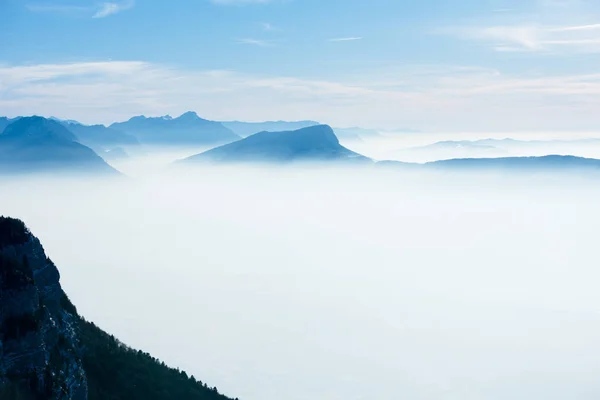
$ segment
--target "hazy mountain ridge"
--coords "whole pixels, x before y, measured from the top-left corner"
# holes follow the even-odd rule
[[[94,125],[85,125],[75,122],[61,122],[65,127],[74,133],[80,143],[90,147],[99,151],[107,151],[119,146],[138,146],[141,144],[135,136],[120,131],[100,124]]]
[[[439,170],[472,172],[499,171],[546,171],[550,172],[569,171],[581,171],[600,172],[600,160],[596,159],[572,156],[554,155],[549,155],[545,156],[517,157],[479,158],[461,158],[423,163],[410,163],[398,161],[379,161],[377,165],[383,167],[392,167],[402,169]]]
[[[439,141],[428,145],[411,147],[395,151],[393,156],[408,161],[430,161],[462,158],[515,157],[542,156],[555,154],[562,155],[573,155],[596,158],[595,154],[600,154],[600,139],[595,138],[577,139],[533,140],[523,140],[506,138],[502,139],[456,140]],[[590,152],[595,149],[599,151]]]
[[[248,162],[283,163],[299,161],[316,162],[370,161],[371,160],[342,146],[331,127],[324,125],[318,125],[293,131],[271,132],[260,132],[233,143],[228,144],[182,160],[185,163],[201,162],[228,163]]]
[[[46,255],[40,241],[30,233],[23,222],[15,219],[0,217],[0,326],[0,398],[8,400],[40,399],[49,400],[101,400],[110,399],[119,400],[152,399],[227,400],[218,391],[188,376],[185,372],[169,368],[146,353],[133,350],[79,316],[76,309],[61,288],[59,271]]]
[[[600,160],[588,158],[572,156],[554,155],[546,155],[548,156],[516,157],[484,158],[472,158],[445,160],[438,161],[424,164],[427,166],[441,168],[452,168],[469,169],[473,168],[482,169],[528,169],[559,170],[582,169],[600,171]]]
[[[35,117],[0,118],[0,124],[7,124],[0,136],[0,168],[3,173],[36,172],[58,171],[76,173],[87,172],[118,173],[101,158],[113,161],[129,159],[128,151],[142,146],[133,135],[112,127],[101,125],[86,125],[73,121],[64,121]],[[238,140],[189,157],[180,161],[190,164],[194,162],[225,163],[256,163],[325,162],[332,163],[370,161],[370,159],[341,145],[336,129],[325,125],[312,125],[298,130],[273,132],[263,131],[241,139],[231,132]],[[548,140],[525,140],[508,139],[455,140],[440,141],[430,145],[410,148],[405,151],[449,151],[452,157],[424,163],[416,162],[379,161],[378,166],[392,166],[408,168],[430,168],[458,170],[520,169],[529,170],[535,169],[556,170],[595,169],[595,158],[572,156],[566,151],[549,155],[521,156],[510,156],[510,147],[549,145],[559,147],[571,144],[590,146],[600,145],[600,139]],[[191,128],[186,134],[197,135],[196,127],[204,125],[211,127],[218,126],[229,131],[219,123],[201,119],[195,113],[189,112],[177,118],[166,117],[148,118],[141,116],[131,118],[125,125],[133,121],[138,126],[160,127],[154,134],[166,140],[164,126]],[[275,121],[264,123],[276,126],[295,124],[311,124],[315,121],[296,122]],[[81,142],[95,145],[99,150],[99,155]],[[189,146],[194,143],[175,142],[168,144]],[[354,132],[370,131],[360,128],[347,128]],[[263,126],[262,123],[249,123],[250,127]],[[372,135],[379,135],[378,131],[372,130]],[[248,123],[237,122],[246,128]],[[123,142],[123,147],[116,145]]]
[[[187,112],[176,118],[168,116],[156,117],[135,116],[124,122],[117,122],[110,125],[109,128],[125,132],[134,136],[141,142],[145,144],[180,145],[212,145],[228,143],[241,138],[221,123],[200,118],[195,112]]]
[[[92,173],[110,174],[117,175],[117,171],[110,166],[90,148],[77,142],[78,138],[64,126],[55,121],[36,116],[19,118],[7,126],[0,135],[0,171],[7,173],[30,172],[49,172],[55,170],[77,173],[83,172]]]

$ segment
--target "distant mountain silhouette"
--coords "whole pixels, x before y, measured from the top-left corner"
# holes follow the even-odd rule
[[[324,125],[318,125],[293,131],[271,132],[261,132],[236,142],[222,146],[183,160],[185,162],[208,162],[223,163],[252,162],[281,163],[299,161],[313,161],[317,162],[332,161],[370,161],[368,158],[347,149],[340,144],[331,127]]]
[[[550,155],[538,157],[517,157],[487,158],[455,159],[438,161],[425,164],[426,167],[446,169],[483,170],[495,169],[514,170],[583,170],[592,170],[600,172],[600,160],[573,156]]]
[[[178,145],[211,145],[228,143],[240,139],[240,137],[220,123],[203,119],[193,112],[187,112],[176,119],[169,116],[159,117],[150,117],[140,116],[134,117],[125,122],[111,124],[109,128],[128,133],[134,136],[141,142],[147,144]]]
[[[511,155],[508,151],[502,148],[496,147],[492,144],[478,141],[471,141],[466,140],[462,141],[441,141],[429,145],[414,147],[398,150],[393,152],[394,157],[406,161],[431,161],[462,158],[502,157]]]
[[[87,172],[119,174],[91,149],[77,142],[77,138],[72,132],[56,121],[34,116],[20,118],[6,127],[0,135],[0,172],[4,173],[23,172],[37,172],[57,170],[75,173]]]
[[[237,121],[223,122],[222,124],[241,137],[244,138],[259,132],[270,132],[291,131],[313,126],[319,125],[319,122],[307,120],[303,121],[276,121],[254,122],[243,122]]]
[[[564,172],[575,171],[585,171],[600,172],[600,160],[573,156],[550,155],[546,156],[530,157],[474,158],[453,159],[424,163],[409,163],[397,161],[380,161],[376,165],[380,167],[389,167],[401,169],[407,168],[425,170],[456,171],[472,172],[499,171],[515,171],[519,172],[536,171]]]
[[[574,155],[585,156],[590,155],[592,150],[600,151],[600,139],[595,138],[587,139],[555,140],[520,140],[507,138],[501,139],[459,140],[441,141],[428,145],[402,149],[394,152],[394,157],[408,161],[429,161],[461,158],[506,157],[541,156],[550,154],[563,155]]]
[[[117,146],[139,146],[140,143],[135,136],[126,133],[113,128],[110,128],[103,125],[84,125],[80,123],[70,121],[72,122],[61,122],[65,127],[74,133],[80,143],[99,151],[105,151]]]

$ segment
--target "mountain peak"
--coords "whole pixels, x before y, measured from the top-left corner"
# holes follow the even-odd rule
[[[291,131],[271,132],[265,131],[257,133],[239,141],[213,149],[201,154],[190,157],[185,161],[232,162],[270,162],[281,163],[299,161],[313,161],[317,162],[330,161],[369,161],[369,159],[351,151],[341,145],[332,128],[327,125],[318,125]]]
[[[193,111],[189,111],[182,114],[182,115],[178,117],[178,119],[185,120],[194,120],[201,119],[197,114],[197,113]]]
[[[37,116],[20,118],[6,127],[1,136],[6,138],[19,139],[29,138],[33,139],[52,138],[70,141],[77,141],[76,136],[60,123],[56,121]]]
[[[0,173],[35,172],[45,172],[57,170],[78,174],[84,171],[111,174],[119,174],[116,170],[111,167],[90,148],[80,143],[76,135],[61,123],[41,117],[36,116],[20,118],[8,125],[0,135]]]

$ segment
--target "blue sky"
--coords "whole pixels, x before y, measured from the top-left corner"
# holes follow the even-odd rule
[[[315,119],[336,125],[393,128],[408,127],[429,130],[563,130],[596,129],[600,124],[600,70],[600,2],[589,0],[173,0],[114,0],[106,3],[89,0],[0,0],[0,115],[49,114],[92,122],[111,122],[137,114],[156,115],[181,113],[191,108],[207,118],[255,120],[274,119]]]

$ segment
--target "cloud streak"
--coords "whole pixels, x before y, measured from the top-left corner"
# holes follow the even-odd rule
[[[242,44],[255,46],[262,47],[270,47],[274,46],[274,42],[271,40],[266,40],[250,38],[244,38],[240,39],[237,39],[237,43]]]
[[[341,42],[356,41],[361,40],[364,38],[362,37],[341,37],[339,38],[332,38],[327,40],[330,42]]]
[[[135,6],[135,0],[125,0],[120,2],[106,2],[97,4],[79,5],[75,5],[55,3],[30,3],[25,5],[26,9],[32,12],[41,13],[54,13],[77,17],[81,17],[104,18],[132,8]]]
[[[121,3],[111,2],[104,2],[92,17],[93,18],[104,18],[132,8],[134,5],[134,0],[129,0]]]
[[[600,52],[600,24],[592,24],[588,25],[558,26],[516,25],[504,25],[485,27],[457,28],[446,31],[463,39],[485,43],[497,51],[533,52],[561,53],[566,51],[573,52],[585,52],[596,53]]]

